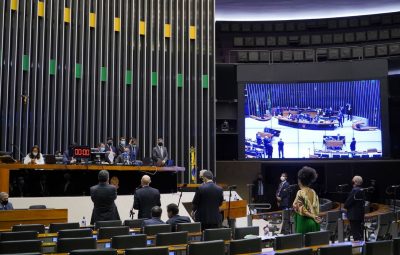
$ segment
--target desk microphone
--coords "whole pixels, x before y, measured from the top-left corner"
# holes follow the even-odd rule
[[[233,190],[237,188],[237,185],[230,185],[232,186],[228,186],[229,191],[230,190]]]
[[[338,187],[346,187],[350,185],[348,184],[342,184],[338,185]]]

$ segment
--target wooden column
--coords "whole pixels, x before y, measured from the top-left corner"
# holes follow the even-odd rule
[[[9,193],[9,180],[10,170],[7,168],[1,168],[1,165],[0,168],[0,192],[5,192]]]

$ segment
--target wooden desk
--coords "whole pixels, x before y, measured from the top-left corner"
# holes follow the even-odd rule
[[[245,200],[239,200],[235,201],[231,201],[230,208],[229,218],[232,219],[243,217],[246,217],[247,215],[247,201]],[[223,211],[224,215],[224,219],[228,217],[228,212],[229,202],[225,201],[224,201],[220,208],[220,211]]]
[[[41,224],[48,225],[51,223],[63,223],[68,222],[68,209],[31,209],[33,210],[25,209],[22,210],[10,210],[0,211],[0,229],[10,229],[13,225],[24,224]]]
[[[9,184],[10,170],[30,169],[35,170],[80,170],[80,171],[84,170],[101,171],[99,170],[118,171],[139,171],[162,172],[181,172],[185,171],[185,168],[176,166],[172,167],[141,166],[135,166],[113,165],[78,165],[56,164],[32,165],[27,165],[18,163],[6,164],[0,163],[0,192],[5,192],[9,193]]]

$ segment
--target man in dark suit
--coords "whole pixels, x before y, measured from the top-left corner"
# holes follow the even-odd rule
[[[137,144],[136,138],[131,137],[129,143],[130,153],[131,161],[133,162],[140,159],[139,156],[139,148]]]
[[[190,223],[191,221],[189,217],[185,216],[180,216],[179,213],[179,209],[177,205],[173,203],[167,205],[167,209],[168,217],[169,218],[166,223],[171,225],[174,232],[176,229],[176,225],[180,223]]]
[[[254,203],[264,203],[265,201],[265,185],[262,174],[260,172],[257,176],[257,180],[256,178],[253,182],[252,195],[252,199]]]
[[[284,143],[282,139],[280,139],[278,143],[278,150],[279,158],[284,158]]]
[[[276,195],[277,202],[278,206],[281,210],[285,210],[285,209],[289,208],[289,193],[288,189],[290,185],[286,178],[288,178],[287,173],[282,173],[280,179],[281,182],[280,183],[277,190]]]
[[[138,218],[145,218],[150,219],[151,217],[151,212],[153,207],[156,206],[161,206],[159,190],[154,188],[150,187],[151,179],[148,175],[144,175],[141,180],[141,187],[135,191],[134,198],[133,210],[134,209],[138,210]]]
[[[365,199],[365,195],[360,186],[362,185],[363,181],[362,176],[354,176],[352,180],[353,188],[344,204],[344,208],[347,209],[347,217],[350,223],[351,235],[352,233],[354,241],[359,241],[363,240],[363,228],[365,209],[364,210]]]
[[[126,139],[126,138],[122,136],[121,138],[120,136],[120,138],[117,150],[117,154],[120,155],[125,152],[126,144],[127,146]]]
[[[157,206],[153,206],[155,207],[151,208],[151,218],[149,219],[144,220],[144,226],[155,225],[161,224],[165,224],[165,222],[161,220],[162,211],[161,207]]]
[[[72,152],[73,148],[77,146],[78,144],[76,142],[72,142],[74,143],[70,144],[69,148],[66,149],[63,153],[63,163],[66,164],[75,164],[77,159],[73,158]]]
[[[91,198],[94,204],[91,221],[92,226],[96,221],[116,220],[120,220],[117,208],[114,201],[116,200],[117,196],[117,190],[115,186],[108,184],[109,178],[109,174],[107,170],[101,170],[98,175],[99,184],[91,187],[90,190]]]
[[[162,138],[158,138],[157,142],[157,146],[154,147],[152,151],[152,158],[154,162],[158,165],[162,166],[165,165],[168,159],[168,152],[166,147],[164,147],[163,139]]]
[[[353,136],[352,141],[350,145],[350,148],[351,152],[355,152],[356,150],[356,141],[354,137]]]
[[[193,210],[195,221],[200,222],[203,230],[205,229],[218,228],[221,224],[222,220],[219,208],[222,204],[223,200],[223,189],[215,184],[213,181],[213,175],[211,171],[208,170],[203,173],[203,177],[204,183],[197,190],[194,197],[192,202],[193,206]]]

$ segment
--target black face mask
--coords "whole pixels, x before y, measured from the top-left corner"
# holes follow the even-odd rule
[[[5,206],[6,205],[8,204],[8,200],[4,200],[0,202],[2,203],[1,204]]]
[[[159,142],[158,145],[161,146],[164,144],[161,142]]]
[[[112,144],[113,143],[109,141],[107,144],[111,146]]]

